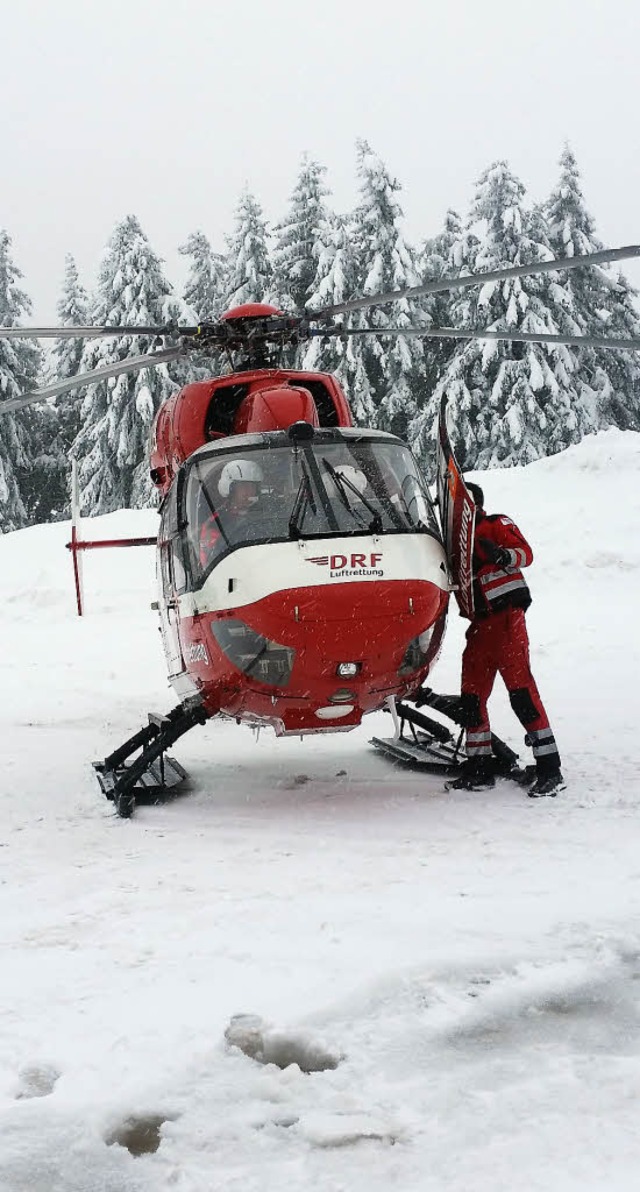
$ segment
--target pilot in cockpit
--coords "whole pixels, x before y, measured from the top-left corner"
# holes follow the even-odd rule
[[[249,517],[259,502],[263,473],[257,462],[246,459],[235,459],[225,464],[218,479],[217,490],[219,499],[201,525],[199,537],[200,563],[205,567],[211,560],[212,556],[220,550],[223,544],[231,545],[246,537],[244,530]]]

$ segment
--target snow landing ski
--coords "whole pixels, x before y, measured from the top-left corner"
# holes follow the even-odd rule
[[[440,694],[424,686],[407,699],[400,701],[390,701],[386,710],[390,712],[394,721],[395,735],[391,738],[373,737],[370,743],[394,761],[448,778],[456,778],[466,757],[463,746],[463,731],[460,696]],[[535,776],[534,767],[529,773],[520,767],[517,754],[493,732],[491,738],[496,777],[509,778],[521,785],[530,784]],[[444,724],[420,710],[426,707],[439,713],[459,727],[455,734]]]

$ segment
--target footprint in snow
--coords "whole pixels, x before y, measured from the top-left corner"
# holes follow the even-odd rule
[[[225,1040],[229,1046],[237,1048],[250,1058],[261,1064],[273,1064],[282,1069],[294,1064],[307,1073],[336,1069],[344,1057],[338,1049],[304,1029],[287,1030],[274,1028],[259,1016],[250,1014],[239,1014],[232,1017],[225,1031]]]
[[[45,1064],[33,1064],[21,1068],[18,1074],[18,1082],[14,1095],[16,1100],[44,1097],[51,1094],[61,1074],[53,1065]]]
[[[137,1157],[143,1154],[156,1153],[162,1141],[161,1129],[165,1122],[175,1120],[175,1118],[159,1114],[150,1113],[145,1115],[132,1115],[116,1125],[105,1137],[105,1141],[108,1146],[118,1145],[128,1150],[130,1154]]]

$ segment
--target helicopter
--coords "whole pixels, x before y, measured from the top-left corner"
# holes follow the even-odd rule
[[[393,434],[354,426],[348,399],[335,375],[282,367],[282,355],[315,337],[410,336],[422,338],[491,339],[638,349],[640,340],[459,328],[354,328],[337,319],[356,311],[404,299],[547,272],[596,265],[640,256],[640,245],[456,276],[290,315],[267,303],[246,303],[198,325],[0,328],[1,338],[59,338],[149,335],[163,346],[0,403],[0,415],[128,371],[179,360],[190,352],[228,353],[233,371],[182,386],[157,409],[150,432],[149,473],[160,500],[158,538],[96,543],[80,542],[74,517],[71,544],[78,589],[78,551],[91,546],[156,544],[159,619],[169,681],[179,701],[167,715],[149,714],[148,723],[94,767],[102,790],[122,818],[130,818],[137,803],[156,802],[187,778],[185,771],[166,751],[190,729],[218,715],[255,728],[271,726],[279,736],[352,730],[369,711],[391,711],[395,736],[372,743],[396,760],[452,771],[462,762],[461,737],[418,709],[428,705],[459,725],[457,696],[440,696],[424,685],[441,650],[451,593],[466,616],[473,611],[472,565],[475,508],[453,450],[444,397],[436,442],[436,501],[408,446]],[[508,771],[517,769],[517,755],[495,736],[492,747]]]

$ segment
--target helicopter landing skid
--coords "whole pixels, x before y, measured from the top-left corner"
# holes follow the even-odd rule
[[[149,713],[147,724],[104,760],[93,763],[101,789],[106,798],[113,801],[117,814],[123,818],[131,818],[137,804],[146,805],[159,803],[169,793],[186,781],[188,775],[176,760],[166,755],[166,750],[191,728],[206,721],[209,717],[200,703],[194,706],[180,705],[165,716]],[[131,758],[138,750],[142,750],[136,759]]]
[[[459,726],[461,721],[461,702],[458,696],[440,695],[427,687],[415,693],[411,702],[401,701],[388,709],[393,716],[396,732],[393,738],[372,738],[370,743],[393,760],[434,773],[445,775],[458,774],[466,757],[463,746],[464,727],[456,736],[442,723],[418,711],[416,707],[428,706],[440,712]],[[511,776],[517,781],[524,772],[518,767],[518,755],[493,733],[491,740],[496,775]]]
[[[445,775],[458,774],[463,758],[456,758],[454,745],[445,746],[433,741],[427,734],[417,733],[411,740],[405,737],[395,738],[371,738],[370,743],[393,760],[434,773]]]

